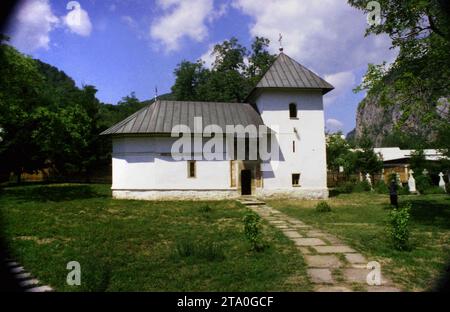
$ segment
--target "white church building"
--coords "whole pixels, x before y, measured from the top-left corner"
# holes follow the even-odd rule
[[[155,200],[168,199],[194,199],[211,200],[235,198],[245,195],[253,195],[257,197],[320,198],[328,198],[323,95],[332,90],[333,86],[285,54],[281,52],[271,66],[248,96],[245,103],[168,101],[157,100],[102,133],[111,136],[113,145],[112,162],[112,192],[114,198]],[[272,157],[261,157],[259,152],[256,157],[250,157],[253,149],[260,150],[261,146],[268,146]],[[190,149],[180,143],[182,137],[194,146]],[[246,147],[242,157],[238,156],[241,142],[245,143]],[[246,130],[252,128],[258,129],[256,136],[251,136]],[[262,140],[264,132],[261,127],[268,128],[266,144]],[[231,135],[228,126],[237,130]],[[208,153],[219,156],[212,159]],[[180,152],[175,157],[174,150]]]

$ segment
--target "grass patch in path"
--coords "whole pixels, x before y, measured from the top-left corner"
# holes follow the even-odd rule
[[[242,219],[248,209],[234,201],[200,202],[179,201],[159,202],[117,200],[111,199],[109,185],[58,184],[54,185],[32,185],[4,188],[0,194],[0,226],[14,256],[22,265],[44,284],[48,284],[60,291],[289,291],[312,290],[306,277],[304,261],[294,245],[278,231],[264,223],[263,232],[271,247],[262,252],[252,252],[244,236]],[[69,272],[66,268],[68,261],[78,261],[81,265],[81,287],[66,285],[66,277]]]

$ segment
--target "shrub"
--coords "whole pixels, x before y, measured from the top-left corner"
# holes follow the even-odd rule
[[[423,193],[432,186],[431,179],[429,176],[425,175],[417,175],[419,176],[415,177],[416,183],[416,189],[421,193]]]
[[[411,208],[411,204],[407,204],[406,206],[398,209],[394,209],[390,212],[389,217],[389,234],[394,247],[397,250],[407,250],[409,247],[409,234],[410,236],[409,228],[410,212]]]
[[[215,243],[208,242],[204,243],[197,242],[197,243],[187,240],[178,242],[175,248],[175,256],[182,258],[190,258],[204,259],[210,261],[219,261],[224,260],[225,256],[221,246]]]
[[[398,187],[398,195],[410,195],[409,187],[407,184],[406,186],[400,187]]]
[[[385,180],[381,180],[377,182],[376,183],[374,189],[377,193],[382,194],[387,194],[389,193],[389,189],[387,185],[384,181]]]
[[[355,184],[353,188],[353,192],[354,192],[358,193],[371,191],[371,187],[367,180],[366,180],[359,182]]]
[[[327,202],[323,201],[322,201],[318,203],[315,208],[317,212],[323,213],[324,212],[331,212],[331,208]]]
[[[352,192],[353,191],[354,183],[350,182],[346,182],[336,188],[337,193],[348,194]]]
[[[264,250],[267,246],[266,242],[262,239],[261,227],[260,223],[261,219],[257,214],[248,212],[243,218],[244,226],[244,233],[248,241],[250,242],[252,250],[259,252]]]

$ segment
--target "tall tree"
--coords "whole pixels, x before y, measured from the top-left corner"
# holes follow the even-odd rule
[[[226,102],[239,102],[243,101],[250,91],[256,84],[276,57],[267,51],[269,40],[257,36],[252,44],[251,52],[249,53],[246,47],[242,46],[237,39],[234,37],[215,46],[211,55],[215,57],[213,64],[211,69],[205,68],[203,62],[199,61],[195,63],[183,61],[178,65],[174,72],[176,80],[172,88],[172,93],[177,100],[223,101]]]
[[[178,100],[182,100],[191,101],[199,99],[201,96],[198,89],[199,87],[204,81],[208,73],[208,71],[204,68],[201,62],[194,63],[184,60],[179,64],[178,64],[174,72],[176,79],[174,84],[171,89],[174,97]]]
[[[13,48],[5,43],[0,43],[0,112],[0,127],[2,130],[2,141],[0,144],[0,161],[1,167],[0,171],[8,173],[15,172],[20,180],[20,173],[24,171],[31,172],[43,166],[45,160],[45,156],[41,151],[39,143],[31,139],[33,135],[37,135],[40,131],[38,120],[36,113],[41,103],[42,98],[40,93],[43,89],[43,77],[39,72],[35,62],[30,58],[23,55]],[[1,39],[5,40],[5,36]]]
[[[380,16],[380,23],[374,23],[367,28],[366,34],[388,34],[392,40],[392,45],[399,49],[399,55],[392,65],[370,65],[367,73],[363,82],[355,91],[367,90],[369,95],[379,97],[382,105],[400,105],[403,115],[403,120],[414,114],[420,117],[421,122],[430,125],[443,122],[448,124],[450,120],[450,115],[443,116],[438,114],[437,109],[439,101],[450,97],[450,2],[445,0],[379,0],[381,9]],[[374,8],[368,6],[368,1],[360,0],[349,0],[349,4],[368,13]],[[439,126],[436,131],[441,131]],[[443,146],[448,150],[449,146]]]
[[[15,172],[19,179],[22,172],[32,172],[50,166],[65,175],[82,172],[86,174],[101,162],[105,160],[102,140],[97,136],[100,131],[99,110],[100,104],[95,95],[97,91],[94,86],[85,86],[81,89],[77,88],[73,80],[64,73],[49,65],[25,56],[6,43],[1,43],[0,48],[0,109],[2,113],[0,117],[0,128],[2,128],[2,140],[0,144],[0,154],[1,172]]]
[[[268,52],[268,48],[270,43],[270,40],[266,38],[256,36],[252,44],[251,53],[249,57],[249,62],[246,73],[248,78],[250,79],[250,84],[253,88],[258,83],[262,76],[268,69],[275,60],[276,56]]]
[[[338,132],[339,133],[329,134],[327,136],[326,152],[327,160],[327,165],[328,169],[334,171],[338,171],[342,165],[345,174],[354,173],[355,169],[355,156],[348,142],[342,137],[342,133]]]

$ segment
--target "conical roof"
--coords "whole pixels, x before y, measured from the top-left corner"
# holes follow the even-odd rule
[[[282,88],[305,89],[321,89],[324,94],[334,89],[334,87],[316,74],[285,54],[281,52],[260,80],[252,93],[257,89],[262,88]]]

